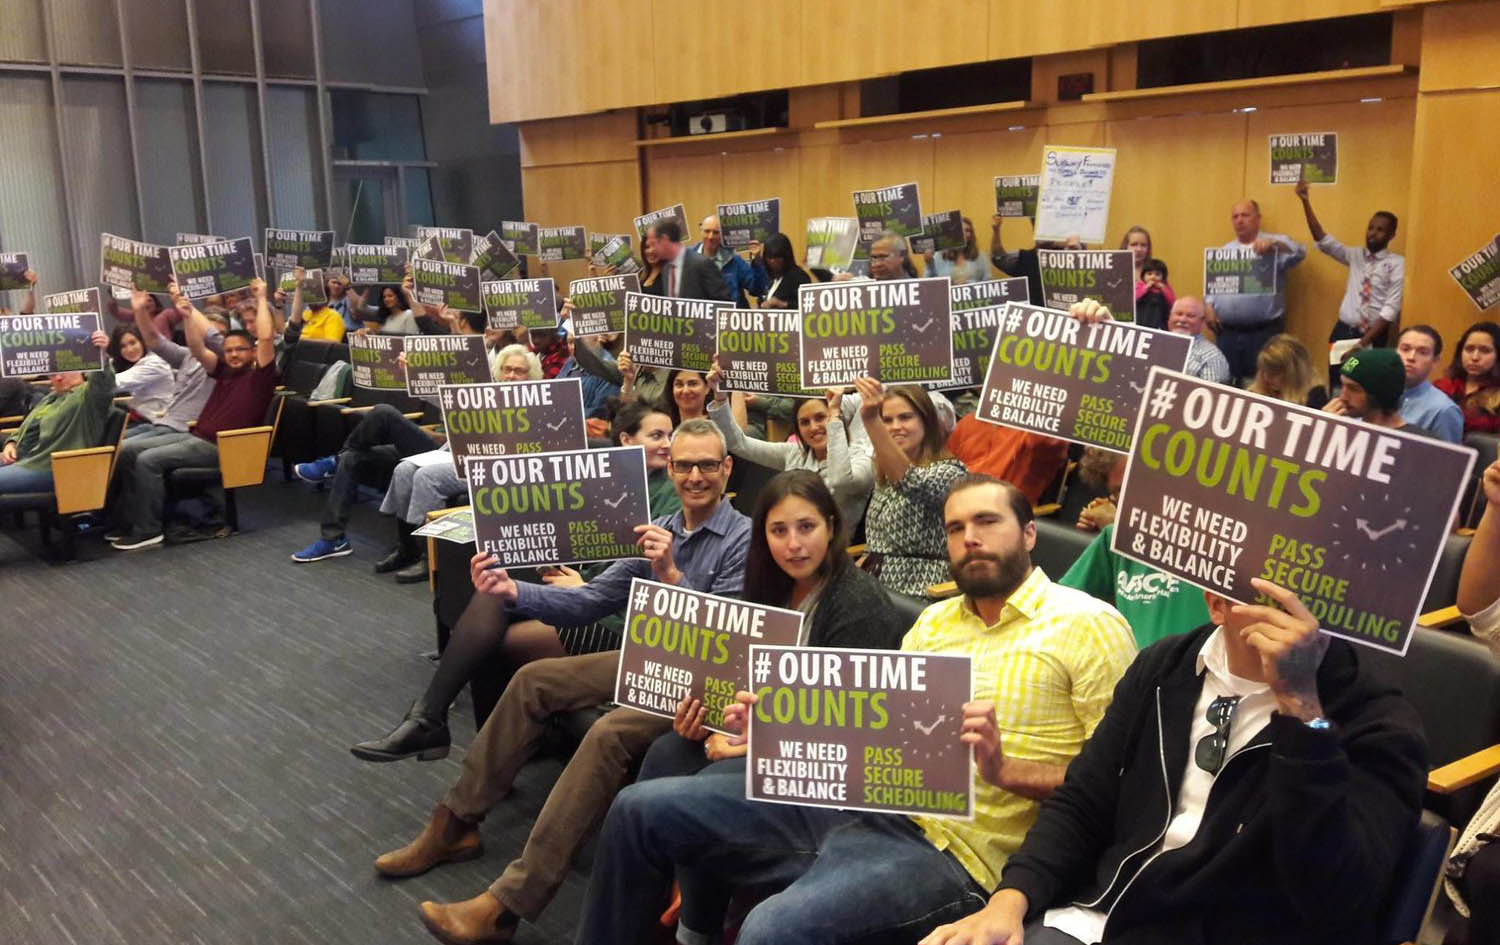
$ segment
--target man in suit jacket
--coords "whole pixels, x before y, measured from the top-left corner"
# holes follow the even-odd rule
[[[676,219],[667,218],[656,222],[647,228],[646,239],[652,242],[656,257],[662,263],[663,271],[659,282],[666,296],[726,301],[731,301],[730,292],[717,265],[712,261],[682,245],[683,233]]]

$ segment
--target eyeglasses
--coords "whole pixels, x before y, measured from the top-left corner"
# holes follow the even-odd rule
[[[1214,731],[1201,738],[1195,747],[1194,760],[1199,768],[1211,774],[1217,774],[1224,764],[1227,751],[1229,726],[1240,696],[1219,696],[1212,701],[1206,713],[1206,720],[1215,727]]]
[[[222,350],[226,353],[248,353],[253,349],[249,346],[225,346]]]
[[[672,471],[676,474],[683,476],[689,476],[696,469],[704,475],[708,475],[718,472],[724,461],[719,459],[688,461],[672,460],[670,464]]]

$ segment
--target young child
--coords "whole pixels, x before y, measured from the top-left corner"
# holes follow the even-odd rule
[[[1135,285],[1136,308],[1135,319],[1137,324],[1152,328],[1165,330],[1167,326],[1167,317],[1175,300],[1175,293],[1169,284],[1167,266],[1161,259],[1149,258],[1141,266],[1141,278]]]

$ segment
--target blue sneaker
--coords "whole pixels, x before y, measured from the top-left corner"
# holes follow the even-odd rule
[[[333,478],[336,472],[338,460],[336,456],[327,456],[311,462],[296,464],[294,468],[294,474],[300,479],[313,483],[322,482]]]
[[[352,553],[352,546],[346,537],[335,540],[320,539],[306,548],[291,555],[292,560],[299,563],[310,563],[328,558],[348,555]]]

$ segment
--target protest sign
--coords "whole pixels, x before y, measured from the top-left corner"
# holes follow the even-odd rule
[[[1040,176],[1034,232],[1035,239],[1063,241],[1075,235],[1083,243],[1101,243],[1106,241],[1109,209],[1116,158],[1116,149],[1046,146],[1043,153],[1043,171]]]
[[[651,211],[641,216],[634,218],[634,224],[638,238],[644,243],[647,229],[653,224],[660,220],[667,219],[675,219],[680,227],[684,244],[688,242],[692,233],[689,227],[684,205],[679,203],[669,207]]]
[[[630,589],[615,690],[615,703],[650,714],[674,718],[681,700],[698,699],[706,710],[704,727],[728,735],[723,726],[723,709],[734,702],[735,691],[750,689],[749,652],[752,643],[796,647],[801,641],[803,614],[798,611],[767,606],[670,585],[634,578]]]
[[[226,241],[221,237],[212,235],[183,232],[177,232],[175,235],[175,245],[187,245],[203,243],[213,243]]]
[[[519,267],[520,261],[495,230],[485,236],[476,240],[474,254],[470,263],[480,270],[481,280],[503,280]]]
[[[87,288],[46,295],[41,298],[44,311],[50,314],[61,314],[85,312],[103,313],[104,309],[102,305],[100,293],[97,287]]]
[[[348,339],[350,351],[351,379],[355,387],[371,390],[406,390],[405,372],[399,362],[405,336],[399,335],[362,334],[351,334]]]
[[[348,274],[351,284],[362,286],[389,285],[401,285],[409,258],[409,251],[404,247],[386,244],[349,244],[344,247]]]
[[[403,337],[406,368],[406,389],[410,395],[436,402],[440,388],[444,385],[486,383],[493,380],[482,334],[460,334],[456,335],[409,335]]]
[[[1204,266],[1203,282],[1205,295],[1274,295],[1276,291],[1277,252],[1260,254],[1251,247],[1220,248],[1212,247],[1203,250]]]
[[[1500,301],[1500,234],[1495,239],[1449,270],[1451,276],[1482,312]]]
[[[780,229],[780,198],[773,197],[749,202],[717,205],[723,244],[735,250],[747,250],[752,242],[763,243]]]
[[[625,307],[626,293],[641,291],[639,279],[635,273],[578,279],[569,284],[569,299],[571,303],[572,334],[575,338],[602,334],[619,333],[625,330]]]
[[[534,330],[554,328],[559,324],[554,282],[551,278],[538,279],[517,279],[482,282],[483,303],[489,329],[509,329],[520,327]]]
[[[549,380],[533,380],[463,385],[446,385],[440,388],[438,399],[456,471],[463,479],[466,459],[540,453],[587,448],[581,379],[575,378]]]
[[[687,298],[671,298],[636,292],[626,292],[626,349],[634,364],[706,372],[712,368],[711,360],[716,348],[717,311],[731,307],[731,303]]]
[[[418,249],[411,255],[410,259],[424,259],[432,261],[447,262],[441,242],[436,236],[428,236],[418,241]]]
[[[90,372],[101,370],[106,352],[94,346],[91,336],[101,328],[98,312],[76,313],[39,315],[18,315],[0,318],[0,377],[12,378],[72,371]]]
[[[721,390],[795,397],[822,397],[824,392],[804,389],[801,384],[800,345],[801,313],[795,310],[771,308],[754,309],[722,309],[718,314],[717,351],[722,378],[720,385]]]
[[[588,251],[595,263],[599,264],[599,255],[606,245],[618,236],[628,248],[633,238],[628,234],[611,234],[595,232],[589,232],[587,236],[588,240]]]
[[[803,387],[816,390],[848,384],[861,375],[869,375],[888,385],[950,380],[952,373],[952,337],[950,328],[950,279],[937,278],[809,284],[799,289],[799,308],[802,318],[800,361]]]
[[[317,268],[322,269],[332,266],[334,243],[334,231],[311,231],[275,229],[265,229],[264,248],[267,264],[278,271],[286,271],[300,266],[305,269]]]
[[[539,244],[539,257],[542,261],[551,262],[588,258],[585,227],[581,226],[564,226],[560,227],[543,227],[538,230]]]
[[[413,237],[395,236],[384,236],[383,241],[385,246],[400,247],[406,249],[409,256],[418,253],[422,245],[425,241]]]
[[[923,215],[923,233],[909,238],[909,249],[912,254],[918,255],[962,249],[967,244],[964,235],[962,213],[958,209],[939,213]]]
[[[474,516],[471,508],[463,507],[446,513],[432,519],[412,532],[414,536],[429,537],[461,544],[467,544],[475,542]]]
[[[257,277],[252,240],[247,237],[212,243],[187,244],[167,248],[173,276],[181,294],[191,300],[245,289]]]
[[[485,311],[481,291],[479,270],[472,265],[433,260],[419,257],[411,260],[416,304],[438,307],[445,306],[455,310],[467,312],[480,312]]]
[[[166,247],[123,238],[104,232],[101,236],[101,283],[125,290],[135,289],[155,293],[166,293],[172,277],[171,263]]]
[[[1321,133],[1278,134],[1269,135],[1270,184],[1296,184],[1302,179],[1311,184],[1334,184],[1337,178],[1337,134],[1332,132]]]
[[[1023,175],[1019,176],[994,176],[995,203],[996,213],[1004,218],[1032,218],[1036,215],[1040,175]]]
[[[809,269],[847,270],[854,258],[859,239],[859,222],[856,218],[833,217],[810,218],[807,222],[806,245],[806,262]]]
[[[305,270],[302,279],[298,280],[294,271],[285,271],[280,274],[278,288],[285,293],[289,300],[300,287],[303,305],[324,304],[328,302],[324,272],[319,269]]]
[[[1133,321],[1135,305],[1133,255],[1130,250],[1037,250],[1045,306],[1064,311],[1073,304],[1086,299],[1094,299],[1107,306],[1116,319]]]
[[[515,255],[537,255],[539,251],[538,225],[534,223],[515,221],[501,221],[500,235],[502,239]]]
[[[264,281],[270,281],[267,277],[264,255],[260,251],[253,254],[256,276]]]
[[[1026,303],[1028,296],[1028,285],[1025,276],[1000,280],[953,285],[950,290],[952,335],[953,339],[953,373],[949,381],[935,386],[950,388],[972,387],[981,384],[986,376],[998,329],[1005,312],[1005,303],[1012,300]]]
[[[417,226],[415,235],[420,240],[436,240],[442,255],[442,259],[447,262],[468,265],[474,253],[474,234],[472,229],[443,227]]]
[[[972,696],[972,668],[969,656],[881,650],[801,648],[754,645],[750,647],[752,687],[760,701],[751,709],[745,795],[752,800],[843,809],[971,819],[975,806],[970,747],[961,741],[962,707]]]
[[[500,568],[614,560],[640,556],[635,529],[650,522],[644,450],[637,446],[469,460],[466,474],[479,552],[496,555]]]
[[[632,252],[629,238],[625,236],[617,236],[612,238],[592,256],[594,264],[609,270],[613,270],[613,274],[629,274],[638,273],[642,267]]]
[[[1131,423],[1151,366],[1184,369],[1192,338],[1116,321],[1104,321],[1086,325],[1062,312],[1012,302],[994,332],[997,336],[976,415],[981,420],[1125,453],[1131,446]]]
[[[31,269],[28,253],[0,253],[0,291],[9,291],[26,290],[32,287],[26,278],[26,272]]]
[[[853,203],[862,241],[870,245],[883,231],[892,230],[904,237],[917,236],[923,232],[923,218],[916,182],[868,190],[852,191]]]
[[[1404,655],[1474,461],[1474,451],[1432,438],[1385,428],[1158,368],[1151,370],[1135,421],[1135,441],[1118,505],[1113,550],[1239,603],[1265,603],[1249,582],[1259,576],[1298,594],[1326,633]]]

